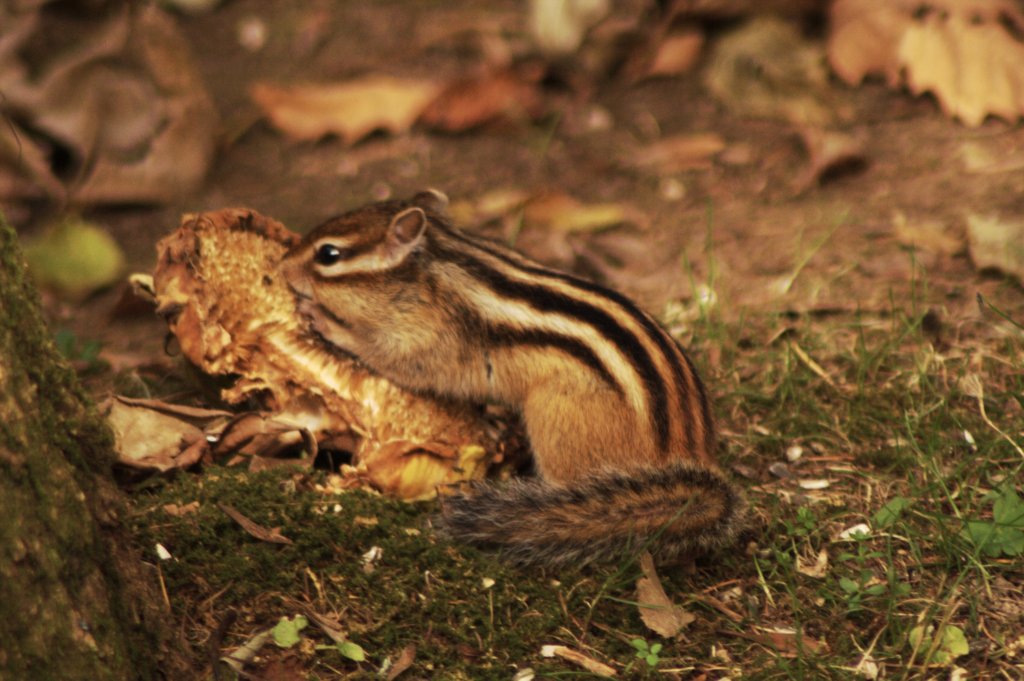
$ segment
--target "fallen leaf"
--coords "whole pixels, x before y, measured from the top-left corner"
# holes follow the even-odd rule
[[[646,216],[634,207],[623,203],[611,203],[585,204],[564,193],[551,192],[541,195],[530,200],[525,206],[524,217],[526,224],[559,232],[589,232],[598,231],[626,223],[632,223],[642,228],[647,227],[649,222]]]
[[[327,615],[319,613],[313,610],[307,605],[304,606],[300,604],[296,607],[301,607],[309,620],[326,634],[336,644],[344,642],[348,640],[348,632],[337,617],[333,615]],[[315,575],[310,571],[309,576],[315,579]]]
[[[967,219],[968,252],[976,268],[981,269],[992,268],[1013,276],[1020,282],[1024,282],[1024,220],[1005,219],[994,215],[985,215],[971,214]]]
[[[1008,148],[1000,139],[995,138],[987,140],[975,140],[965,141],[961,146],[959,155],[963,161],[964,168],[968,173],[984,175],[1001,174],[1024,170],[1024,152]]]
[[[826,642],[816,640],[792,629],[784,628],[762,629],[763,633],[750,633],[737,631],[725,632],[729,635],[759,643],[776,651],[784,657],[793,657],[807,653],[818,654],[828,652],[828,646]]]
[[[825,577],[828,572],[828,554],[825,549],[821,549],[813,562],[808,561],[801,555],[797,555],[796,568],[797,572],[806,576],[819,579]]]
[[[408,131],[430,102],[436,98],[440,91],[438,84],[420,79],[405,79],[384,75],[370,75],[355,80],[331,84],[282,86],[256,82],[250,89],[250,95],[276,128],[293,140],[315,140],[332,133],[339,135],[346,144],[354,144],[378,129],[398,134]]]
[[[553,55],[563,55],[575,52],[582,42],[588,30],[607,14],[610,7],[610,0],[530,0],[529,30],[535,42],[542,52]]]
[[[232,507],[226,504],[218,503],[217,505],[222,511],[236,522],[250,535],[262,541],[278,544],[293,544],[292,540],[282,535],[279,527],[269,528],[254,522]]]
[[[964,250],[965,246],[964,239],[953,232],[952,228],[948,224],[932,219],[908,220],[907,216],[901,211],[897,211],[893,218],[894,233],[898,241],[905,246],[948,256],[954,255]]]
[[[656,572],[651,554],[645,551],[640,558],[640,564],[643,575],[637,580],[636,591],[637,605],[641,619],[649,629],[666,638],[674,637],[695,620],[695,616],[672,602],[666,593]]]
[[[455,224],[478,225],[499,218],[503,218],[521,209],[530,198],[530,194],[524,190],[511,188],[499,188],[487,192],[471,200],[463,200],[453,201],[448,208],[448,212]]]
[[[205,436],[202,429],[184,419],[116,396],[101,406],[115,435],[115,450],[119,463],[136,468],[164,471],[193,465],[199,461],[205,450]]]
[[[491,71],[479,76],[460,79],[446,86],[423,110],[418,121],[431,128],[451,132],[461,132],[500,119],[533,121],[542,117],[545,110],[544,102],[539,89],[544,68],[520,68]]]
[[[317,456],[318,448],[316,439],[309,430],[293,423],[282,420],[266,413],[248,412],[235,416],[218,431],[210,432],[211,436],[216,435],[216,439],[211,446],[211,454],[215,457],[222,457],[233,454],[255,457],[272,457],[279,454],[282,450],[292,448],[301,443],[307,459],[310,463]]]
[[[53,290],[63,298],[73,301],[82,300],[97,290],[112,284],[121,277],[124,264],[123,252],[115,240],[100,226],[75,218],[68,218],[25,244],[25,255],[33,277],[39,285]]]
[[[836,0],[831,9],[831,31],[828,50],[830,63],[838,75],[849,83],[856,84],[868,74],[883,73],[892,87],[903,83],[915,94],[933,92],[946,114],[972,127],[980,125],[989,114],[1013,122],[1024,112],[1024,73],[1019,67],[1024,61],[1024,42],[1020,37],[1024,27],[1024,14],[1013,0],[932,0],[928,3],[905,0]]]
[[[879,73],[884,75],[891,86],[897,85],[900,80],[898,52],[900,39],[907,23],[907,6],[897,0],[836,0],[832,5],[830,19],[830,33],[827,48],[828,59],[833,70],[848,84],[858,84],[869,74]]]
[[[358,475],[369,482],[375,489],[392,496],[411,501],[431,499],[436,495],[438,488],[462,479],[482,477],[488,458],[486,450],[478,445],[468,445],[457,450],[442,443],[431,443],[427,446],[418,447],[412,442],[396,440],[379,447],[371,454],[363,457],[357,470]]]
[[[914,23],[907,30],[900,43],[899,58],[906,68],[906,83],[913,94],[931,92],[936,95],[947,115],[958,118],[971,128],[980,125],[988,114],[992,114],[1009,121],[1016,121],[1024,110],[1024,74],[1020,67],[1024,60],[1024,45],[997,20],[988,23],[978,22],[975,14],[934,12],[924,18],[924,23]],[[1017,24],[1018,30],[1024,26],[1023,21]],[[1012,8],[1017,17],[1021,18],[1016,8]]]
[[[417,648],[415,644],[409,644],[403,648],[396,660],[384,672],[385,681],[392,681],[411,667],[414,662]]]
[[[645,74],[646,77],[679,75],[690,71],[696,63],[704,44],[704,34],[702,30],[691,26],[684,26],[672,29],[657,46]]]
[[[684,134],[663,138],[651,143],[631,153],[624,161],[626,165],[639,168],[654,167],[659,173],[669,174],[696,168],[705,168],[710,166],[714,157],[726,148],[726,141],[718,133],[710,132],[706,133]]]
[[[204,87],[185,40],[171,17],[154,5],[124,5],[123,9],[74,14],[61,8],[48,8],[57,16],[33,23],[25,30],[4,36],[11,41],[0,53],[0,72],[11,77],[3,83],[4,96],[0,104],[11,125],[33,130],[34,135],[18,135],[26,141],[24,170],[38,179],[51,195],[62,197],[66,192],[78,203],[164,202],[197,188],[212,161],[218,130],[216,108]],[[34,137],[70,156],[65,188],[56,189],[54,171],[41,169]],[[35,49],[35,45],[61,44],[61,51]],[[0,157],[5,156],[8,144],[0,142]],[[27,12],[39,12],[37,4]]]
[[[231,653],[220,658],[221,661],[228,665],[231,669],[240,674],[244,672],[246,663],[254,660],[266,643],[272,639],[273,629],[267,629],[253,635]]]
[[[202,428],[211,426],[224,417],[232,417],[232,413],[224,410],[212,409],[172,403],[157,399],[133,398],[122,396],[116,396],[115,400],[128,406],[145,408],[163,414],[170,415]]]
[[[561,645],[544,645],[541,649],[541,655],[544,657],[559,657],[575,664],[598,676],[611,677],[617,676],[616,670],[611,667],[589,657],[580,652]]]

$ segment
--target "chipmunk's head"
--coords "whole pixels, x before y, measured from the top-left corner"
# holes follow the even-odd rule
[[[388,201],[369,205],[331,219],[314,229],[286,254],[280,265],[281,272],[299,300],[300,311],[313,319],[316,327],[323,333],[325,313],[338,324],[359,323],[364,319],[370,319],[393,300],[395,288],[416,280],[430,220],[443,217],[448,200],[443,193],[431,189],[420,193],[406,201]]]

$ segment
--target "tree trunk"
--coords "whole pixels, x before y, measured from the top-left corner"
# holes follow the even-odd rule
[[[110,680],[156,678],[160,643],[156,635],[160,601],[149,600],[141,562],[132,556],[119,525],[120,500],[110,476],[113,436],[81,388],[73,372],[55,348],[40,312],[38,295],[30,283],[16,235],[0,215],[0,515],[0,679]]]

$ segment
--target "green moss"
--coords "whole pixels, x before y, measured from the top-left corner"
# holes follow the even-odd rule
[[[139,496],[135,522],[144,547],[163,542],[176,558],[161,564],[176,613],[186,621],[214,621],[229,606],[243,614],[223,644],[231,649],[304,602],[318,612],[336,614],[352,640],[367,650],[369,661],[359,665],[328,651],[306,653],[305,668],[315,677],[371,678],[382,662],[413,642],[418,647],[412,676],[451,679],[507,679],[527,665],[543,676],[585,674],[568,663],[539,656],[543,644],[563,644],[617,667],[622,678],[663,678],[666,668],[757,679],[844,678],[879,631],[874,657],[895,674],[907,665],[906,635],[919,617],[935,619],[942,612],[928,610],[982,589],[992,572],[1015,568],[977,558],[960,534],[961,518],[985,517],[991,506],[984,493],[995,481],[1020,478],[1019,454],[981,419],[975,400],[960,393],[959,377],[978,368],[965,355],[938,356],[912,324],[859,329],[860,320],[834,320],[834,327],[807,324],[794,339],[832,380],[832,386],[786,342],[737,345],[724,374],[711,378],[724,431],[724,461],[752,479],[753,547],[709,558],[695,574],[664,567],[660,572],[668,594],[698,617],[679,640],[665,640],[645,628],[634,606],[636,567],[614,565],[554,574],[511,568],[492,556],[440,541],[428,526],[435,504],[406,505],[359,492],[330,497],[310,490],[311,480],[282,471],[255,475],[213,468],[200,476],[182,475]],[[1024,360],[1024,346],[1015,342],[986,370],[986,398],[992,405],[1016,403],[1024,380],[1012,367]],[[856,545],[835,539],[841,531],[861,522],[875,528],[875,513],[895,495],[912,501],[884,532]],[[215,506],[217,502],[230,504],[259,524],[280,528],[295,544],[275,546],[251,538]],[[770,337],[775,329],[748,319],[741,330],[720,323],[714,341],[729,347],[735,334]],[[803,459],[788,465],[792,478],[782,480],[766,470],[794,443],[804,447]],[[656,669],[637,659],[631,638],[664,644]],[[778,652],[765,631],[796,628],[809,643],[802,647],[784,640]],[[162,504],[200,501],[200,511],[177,519],[162,512]],[[824,550],[829,558],[826,574],[811,578],[804,570]],[[377,545],[384,553],[372,574],[363,571],[362,555]],[[810,492],[796,484],[800,478],[828,479],[830,487]],[[712,595],[740,618],[733,621],[702,596]],[[836,342],[834,334],[849,340],[852,326],[859,339],[853,346]],[[967,612],[984,609],[976,598],[967,598]],[[712,647],[727,650],[731,663],[713,655]],[[1020,634],[1011,627],[1003,632],[1008,641]],[[957,621],[971,635],[973,623]]]
[[[252,474],[217,469],[200,478],[182,475],[162,489],[139,498],[135,521],[139,539],[148,551],[159,541],[175,558],[160,564],[179,617],[200,617],[207,598],[216,594],[217,610],[233,607],[245,611],[253,629],[273,624],[281,615],[292,614],[288,600],[313,603],[314,607],[340,612],[351,639],[363,647],[375,664],[411,643],[417,644],[416,669],[439,678],[508,679],[518,667],[565,671],[565,664],[538,656],[542,643],[574,644],[565,634],[575,627],[566,612],[586,613],[593,601],[595,622],[643,637],[645,629],[632,607],[597,595],[614,572],[615,565],[592,572],[568,572],[555,576],[506,566],[495,556],[440,541],[428,525],[437,504],[405,504],[358,491],[330,498],[312,491],[291,491],[289,471]],[[277,527],[295,543],[282,546],[255,540],[218,508],[217,503],[230,505],[264,527]],[[161,511],[165,503],[185,504],[200,501],[198,512],[175,519]],[[626,662],[635,654],[624,642],[602,648],[601,654]],[[630,599],[636,573],[629,569],[612,592]],[[383,552],[372,573],[363,570],[363,555],[378,546]],[[329,663],[357,673],[357,664],[334,658]],[[237,636],[226,643],[237,646],[243,641]],[[309,574],[315,575],[320,588],[313,585]]]
[[[0,493],[16,512],[3,526],[0,548],[24,565],[9,579],[1,602],[13,609],[2,617],[5,640],[20,640],[17,656],[3,658],[4,670],[17,676],[31,667],[36,678],[123,678],[129,668],[136,678],[148,678],[151,667],[145,652],[149,642],[140,636],[141,628],[124,626],[129,617],[107,539],[95,531],[97,514],[110,515],[109,499],[99,502],[96,491],[111,464],[113,436],[51,340],[40,309],[39,297],[29,281],[14,231],[0,219],[0,295],[5,309],[0,317],[0,345],[4,358],[0,395],[7,418],[0,419],[0,440],[11,455],[0,460]]]

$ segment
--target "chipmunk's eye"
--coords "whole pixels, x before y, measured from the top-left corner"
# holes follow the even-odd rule
[[[348,259],[351,255],[351,249],[341,248],[330,243],[321,245],[317,248],[314,254],[313,259],[316,264],[324,266],[329,266],[341,261]]]

